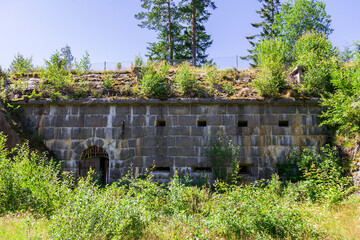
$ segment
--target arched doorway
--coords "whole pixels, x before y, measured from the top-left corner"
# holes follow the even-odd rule
[[[83,177],[87,176],[90,169],[90,168],[94,170],[95,174],[95,177],[100,180],[103,184],[107,184],[108,182],[109,157],[108,156],[107,152],[102,148],[97,146],[91,146],[82,152],[80,159],[79,166],[79,176]]]

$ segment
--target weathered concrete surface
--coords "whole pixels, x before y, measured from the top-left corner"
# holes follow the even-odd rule
[[[268,178],[274,171],[277,163],[284,160],[291,147],[322,146],[327,138],[327,132],[325,128],[319,126],[318,116],[322,110],[318,105],[317,100],[297,101],[288,99],[269,102],[253,100],[201,99],[171,99],[166,101],[152,100],[130,99],[109,101],[103,100],[84,100],[53,103],[45,100],[24,102],[17,102],[22,106],[28,127],[42,136],[46,145],[64,164],[64,168],[78,174],[80,157],[83,151],[92,146],[97,146],[105,149],[109,157],[109,165],[108,182],[119,178],[131,168],[135,168],[136,172],[140,173],[154,165],[160,169],[159,179],[171,176],[177,170],[181,175],[187,172],[191,174],[195,168],[211,168],[211,164],[205,155],[205,150],[209,143],[211,137],[223,133],[232,140],[233,144],[240,147],[240,164],[247,166],[249,176],[256,179],[261,178]]]

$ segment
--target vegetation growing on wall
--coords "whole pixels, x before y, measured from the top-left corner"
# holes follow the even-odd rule
[[[34,233],[50,239],[109,239],[113,238],[130,239],[150,238],[163,239],[182,239],[192,237],[207,239],[218,237],[229,239],[282,239],[287,238],[306,239],[356,236],[356,228],[348,232],[338,232],[328,225],[327,217],[333,210],[350,208],[356,211],[359,201],[349,195],[350,190],[333,191],[334,186],[345,186],[340,182],[324,183],[332,179],[339,179],[338,166],[329,161],[333,159],[331,150],[327,151],[328,160],[311,152],[297,154],[295,159],[303,158],[300,162],[310,166],[310,172],[303,171],[305,177],[296,184],[290,183],[284,186],[275,174],[270,181],[261,181],[246,186],[230,184],[218,181],[213,188],[188,186],[183,180],[175,176],[167,186],[159,185],[151,180],[151,175],[144,178],[134,178],[131,174],[125,177],[121,181],[102,188],[92,180],[92,173],[85,179],[80,179],[76,186],[72,185],[72,180],[61,172],[55,163],[46,161],[41,155],[29,152],[27,145],[19,146],[17,150],[13,150],[13,157],[8,156],[9,151],[4,148],[5,137],[0,134],[0,218],[9,222],[19,219],[18,215],[8,215],[25,211],[32,214],[22,216],[38,227],[30,229],[28,225],[18,231],[28,231],[27,235]],[[1,230],[4,226],[0,225],[0,237],[9,233],[11,224],[5,226],[6,231]],[[311,197],[314,192],[316,196],[316,206]],[[30,215],[36,215],[38,220],[34,222]],[[346,221],[357,221],[349,217]],[[316,169],[322,166],[321,173]],[[40,225],[39,221],[47,223]],[[316,184],[321,180],[323,184]]]

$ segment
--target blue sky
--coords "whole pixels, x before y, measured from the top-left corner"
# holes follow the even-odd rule
[[[125,65],[130,64],[136,54],[145,55],[147,43],[156,40],[154,32],[137,26],[138,22],[133,16],[141,10],[140,0],[0,0],[1,7],[0,12],[1,32],[0,43],[0,66],[8,67],[15,54],[19,52],[28,57],[32,56],[34,65],[43,65],[44,59],[48,59],[55,50],[59,50],[67,44],[69,45],[75,58],[80,59],[87,49],[94,67],[101,67],[104,61],[112,63],[121,62]],[[257,29],[251,27],[250,23],[259,22],[260,18],[255,11],[260,9],[261,4],[256,0],[215,0],[217,7],[207,24],[207,30],[212,35],[213,43],[212,47],[208,49],[209,56],[224,67],[236,67],[235,55],[241,56],[246,55],[249,44],[245,37],[257,33]],[[332,27],[335,31],[329,36],[333,43],[341,48],[354,42],[360,40],[360,0],[325,0],[327,12],[332,18]],[[239,68],[247,68],[249,64],[245,61],[239,61]]]

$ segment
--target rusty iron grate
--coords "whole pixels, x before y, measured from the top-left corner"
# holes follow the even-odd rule
[[[82,152],[80,159],[83,160],[85,160],[91,157],[104,157],[108,158],[108,154],[107,153],[103,148],[96,146],[92,146]]]

